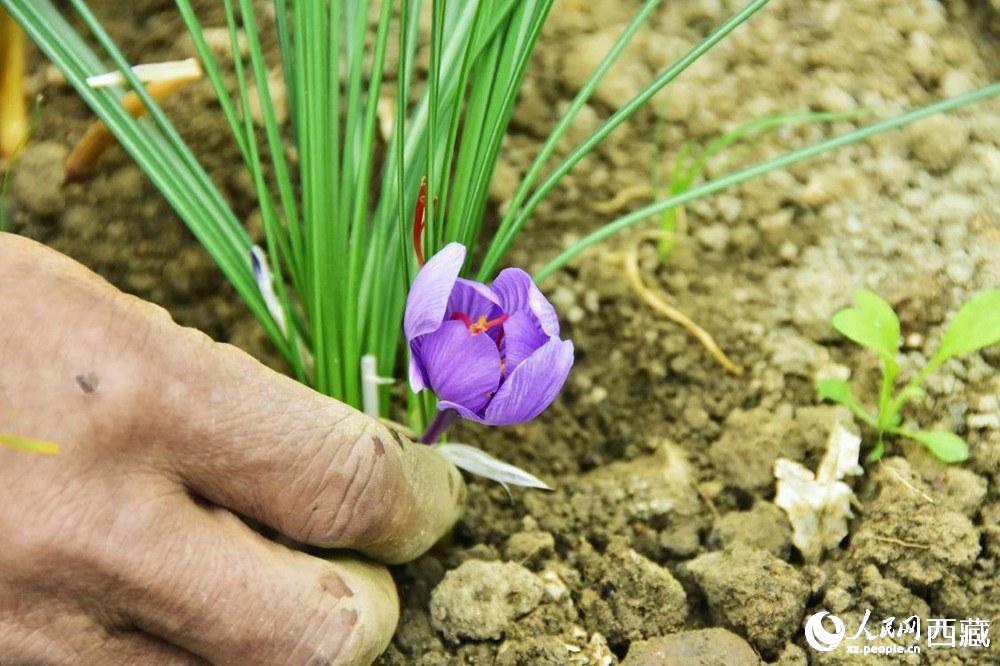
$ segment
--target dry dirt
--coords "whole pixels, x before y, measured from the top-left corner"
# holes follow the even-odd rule
[[[874,396],[878,379],[876,360],[838,337],[827,322],[860,285],[883,294],[901,315],[904,375],[926,360],[951,313],[975,291],[1000,284],[1000,103],[994,100],[763,178],[688,208],[688,231],[666,263],[648,242],[638,247],[643,278],[709,331],[745,373],[737,378],[720,369],[689,336],[642,304],[624,281],[619,254],[636,246],[639,236],[626,235],[585,255],[545,284],[579,353],[566,390],[552,409],[533,423],[494,431],[465,425],[455,435],[536,473],[557,489],[553,493],[513,492],[472,479],[466,514],[449,540],[424,557],[395,571],[404,598],[401,628],[380,664],[610,664],[697,663],[868,664],[872,658],[811,650],[802,638],[804,618],[823,609],[842,617],[852,633],[867,609],[874,625],[889,616],[997,619],[1000,614],[1000,374],[1000,348],[950,362],[928,381],[926,399],[905,412],[914,423],[957,431],[970,443],[971,458],[962,466],[943,466],[910,441],[892,441],[885,458],[852,482],[859,502],[846,541],[817,564],[806,564],[791,544],[788,523],[774,503],[773,461],[781,455],[815,468],[833,424],[842,423],[871,439],[842,409],[817,403],[811,383],[818,373],[849,376],[859,396]],[[686,139],[705,142],[751,118],[783,110],[864,108],[879,116],[984,84],[1000,74],[996,8],[988,3],[878,0],[774,1],[585,160],[543,206],[507,261],[532,269],[613,214],[645,202],[657,124],[662,128],[664,169]],[[87,264],[124,289],[166,306],[176,319],[274,362],[263,336],[206,256],[122,150],[110,151],[93,181],[61,187],[61,159],[91,118],[72,92],[49,79],[37,58],[32,86],[47,97],[33,141],[17,166],[8,200],[15,231],[42,240]],[[493,188],[495,206],[502,207],[537,147],[599,54],[639,4],[612,0],[558,2],[532,67]],[[665,3],[583,113],[565,146],[581,137],[739,4],[731,0],[687,0]],[[252,231],[258,232],[251,187],[206,84],[181,93],[167,108]],[[169,0],[139,0],[126,15],[113,2],[95,2],[133,61],[182,56],[189,50]],[[847,126],[786,128],[713,159],[708,173],[720,174]],[[1000,663],[1000,647],[986,649],[938,649],[892,659],[897,663]]]

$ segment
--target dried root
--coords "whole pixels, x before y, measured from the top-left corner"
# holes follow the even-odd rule
[[[603,201],[591,202],[589,205],[592,211],[599,214],[606,215],[612,214],[625,209],[632,205],[636,201],[648,201],[652,194],[652,188],[647,184],[638,184],[620,189],[616,192],[615,196],[608,200]]]
[[[679,310],[668,304],[663,296],[645,285],[642,279],[638,262],[638,251],[642,241],[659,239],[660,231],[651,231],[642,235],[634,246],[623,254],[623,260],[626,278],[632,288],[647,305],[655,311],[681,326],[697,339],[714,359],[728,372],[738,376],[742,374],[742,369],[728,358],[715,341],[711,335]]]

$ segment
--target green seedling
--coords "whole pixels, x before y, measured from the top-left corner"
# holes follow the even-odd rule
[[[952,432],[940,431],[911,430],[901,427],[901,410],[906,403],[924,395],[921,385],[930,374],[949,359],[973,352],[1000,342],[1000,289],[991,289],[973,296],[953,317],[936,351],[924,367],[898,393],[893,390],[900,368],[896,360],[900,330],[898,317],[886,301],[870,291],[859,289],[855,294],[855,306],[837,312],[832,319],[833,326],[842,334],[854,342],[878,353],[882,360],[882,379],[877,411],[873,414],[864,408],[853,395],[849,382],[838,379],[820,379],[815,384],[820,397],[846,406],[856,417],[877,431],[878,441],[868,457],[869,462],[880,459],[884,453],[885,435],[898,435],[922,443],[934,456],[947,463],[961,462],[968,458],[968,446],[962,438]]]
[[[655,130],[651,170],[651,188],[657,198],[676,197],[691,189],[703,175],[709,161],[738,142],[749,140],[789,125],[804,123],[829,123],[857,118],[867,112],[863,109],[835,112],[813,112],[807,111],[773,114],[753,119],[714,139],[701,148],[694,140],[685,141],[681,146],[670,169],[668,181],[663,188],[659,171],[660,155],[664,141],[663,119],[659,117]],[[660,237],[659,252],[664,261],[668,258],[673,246],[676,232],[683,231],[686,208],[682,205],[662,211],[660,218]]]

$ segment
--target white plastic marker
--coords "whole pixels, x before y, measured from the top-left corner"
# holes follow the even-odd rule
[[[201,78],[203,73],[199,63],[194,57],[183,60],[138,65],[131,67],[132,71],[141,82],[146,83],[161,81],[190,80],[197,80]],[[93,88],[101,88],[128,84],[121,71],[117,70],[97,75],[91,76],[86,79],[87,84]]]
[[[379,418],[379,403],[378,386],[395,383],[393,379],[379,376],[377,372],[377,361],[374,355],[368,354],[361,357],[361,371],[362,403],[363,409],[366,414],[375,418]]]

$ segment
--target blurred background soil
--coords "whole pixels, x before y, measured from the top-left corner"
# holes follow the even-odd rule
[[[817,403],[811,383],[818,374],[850,377],[861,397],[876,394],[877,360],[837,336],[827,322],[860,285],[878,291],[899,311],[904,333],[904,374],[913,373],[932,351],[950,314],[975,291],[1000,284],[1000,102],[994,99],[757,180],[688,207],[688,230],[667,263],[635,232],[587,253],[543,286],[557,307],[579,359],[560,400],[535,423],[494,430],[464,425],[455,435],[543,477],[556,491],[507,493],[495,484],[471,479],[468,510],[449,541],[416,562],[396,569],[403,600],[402,623],[381,664],[653,664],[683,653],[685,663],[868,664],[872,658],[807,648],[800,629],[807,615],[825,609],[843,618],[852,632],[868,608],[874,624],[889,616],[999,619],[1000,613],[1000,379],[1000,348],[950,362],[927,381],[927,399],[905,412],[917,424],[957,431],[970,443],[971,457],[963,466],[943,466],[912,442],[892,441],[886,458],[853,483],[859,502],[845,542],[818,564],[806,564],[791,544],[789,527],[774,498],[773,461],[781,455],[815,468],[835,423],[858,429],[843,409]],[[989,2],[914,0],[776,0],[679,79],[579,165],[539,210],[507,261],[532,270],[598,224],[650,200],[650,169],[658,134],[663,170],[686,139],[706,142],[754,117],[782,111],[866,109],[879,117],[984,84],[1000,76],[997,7]],[[33,140],[17,163],[6,200],[15,232],[36,238],[86,264],[121,288],[165,306],[176,319],[281,367],[263,335],[211,261],[123,150],[112,149],[91,181],[62,185],[62,161],[92,115],[35,53],[29,86],[44,98]],[[502,209],[548,130],[640,3],[614,0],[559,0],[529,72],[492,190],[494,213]],[[585,109],[561,149],[565,152],[740,4],[734,0],[680,0],[664,3]],[[207,82],[185,89],[166,104],[168,112],[253,235],[261,234],[252,188]],[[194,54],[170,0],[138,0],[128,4],[97,0],[92,3],[133,62],[150,62]],[[745,374],[726,375],[686,333],[644,306],[622,277],[621,253],[636,250],[644,280],[713,334]],[[709,163],[714,176],[850,127],[792,126],[726,152]],[[1000,647],[944,650],[894,658],[896,663],[998,664]],[[224,25],[219,4],[204,0],[201,14],[208,26]]]

